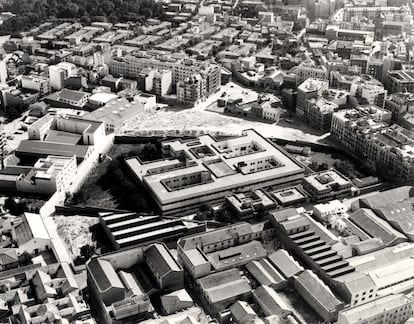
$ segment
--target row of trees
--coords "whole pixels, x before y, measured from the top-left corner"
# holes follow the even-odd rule
[[[106,21],[113,22],[142,21],[147,18],[155,17],[159,17],[163,12],[162,4],[153,0],[34,0],[13,0],[9,3],[4,4],[2,10],[11,12],[18,15],[7,20],[0,26],[0,33],[5,34],[16,33],[27,30],[49,19],[58,18],[80,19],[80,21],[86,24],[92,21]]]

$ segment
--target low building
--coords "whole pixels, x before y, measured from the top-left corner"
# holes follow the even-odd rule
[[[232,305],[235,301],[246,300],[251,294],[251,287],[247,279],[240,275],[239,269],[230,269],[217,273],[211,274],[196,281],[196,285],[205,306],[211,313],[216,314]]]
[[[279,204],[284,207],[301,203],[305,202],[307,200],[307,196],[306,194],[301,188],[297,187],[291,187],[293,188],[289,188],[278,190],[272,191],[270,194],[278,203]]]
[[[337,298],[327,286],[310,270],[306,270],[299,275],[299,276],[295,278],[294,283],[295,288],[298,292],[305,300],[325,321],[329,322],[336,321],[338,317],[338,312],[344,308],[345,304]]]
[[[155,279],[160,289],[168,291],[168,290],[172,290],[172,291],[184,288],[184,276],[183,271],[165,246],[165,245],[158,243],[153,243],[149,248],[144,251],[144,261],[150,270],[152,275]]]
[[[259,320],[258,316],[256,313],[248,303],[244,301],[236,301],[230,308],[231,313],[234,321],[238,324],[246,324],[257,321]]]
[[[372,238],[380,238],[386,246],[390,246],[398,244],[404,242],[408,240],[406,236],[396,230],[384,220],[377,216],[372,210],[361,208],[350,215],[349,220],[350,220],[359,227]]]
[[[270,262],[285,278],[289,279],[295,277],[305,270],[286,250],[280,249],[275,252],[269,255],[268,258]]]
[[[400,232],[406,236],[410,241],[414,241],[414,225],[412,221],[414,214],[414,210],[412,204],[408,200],[403,202],[389,204],[385,206],[380,208],[374,209],[374,213],[386,221],[396,230]]]
[[[161,304],[162,308],[166,315],[167,314],[173,314],[182,310],[192,307],[194,304],[193,300],[190,296],[185,289],[181,289],[161,296]]]
[[[255,301],[259,306],[261,311],[266,317],[274,315],[283,315],[284,317],[291,313],[289,307],[283,299],[279,297],[275,290],[263,284],[253,291],[253,297]]]
[[[270,260],[262,259],[260,260],[251,262],[246,265],[246,268],[251,276],[261,285],[268,286],[276,290],[279,290],[283,288],[287,285],[287,281],[285,277],[268,261]]]
[[[84,115],[83,117],[87,119],[96,120],[105,123],[105,129],[107,133],[112,133],[116,131],[127,122],[140,114],[145,113],[145,107],[141,102],[137,101],[133,101],[131,102],[125,98],[118,98],[107,101],[105,105],[91,112]]]
[[[321,220],[328,221],[330,224],[335,219],[343,217],[343,215],[346,211],[346,206],[338,200],[332,200],[327,203],[314,205],[313,208],[313,214],[318,220],[323,221]]]
[[[340,173],[333,169],[331,170],[323,171],[316,174],[310,175],[304,178],[303,184],[306,191],[308,191],[312,198],[314,200],[318,201],[331,198],[339,198],[351,195],[352,186],[352,182]]]
[[[383,323],[384,321],[392,323],[403,323],[413,315],[413,300],[401,294],[394,295],[388,295],[365,304],[340,311],[338,318],[338,324],[355,324],[372,323],[376,324]]]
[[[227,265],[231,267],[241,265],[266,256],[263,246],[257,241],[270,239],[273,234],[273,228],[268,221],[252,225],[245,222],[227,226],[219,229],[189,236],[181,239],[177,242],[177,247],[178,259],[188,273],[195,279],[208,275],[213,268],[222,269],[227,268]],[[236,260],[233,256],[233,251],[238,257]],[[224,261],[222,263],[219,255],[223,256]],[[218,255],[217,251],[223,253]],[[236,248],[230,250],[228,248]],[[247,248],[245,252],[243,248]]]
[[[249,196],[245,194],[241,193],[236,194],[226,197],[226,202],[232,210],[236,213],[238,217],[244,218],[248,217],[252,217],[255,212],[264,212],[276,208],[277,205],[276,202],[267,195],[266,192],[260,189],[256,189],[258,190],[253,190]]]
[[[18,247],[18,254],[25,252],[29,254],[37,254],[43,251],[52,249],[52,240],[49,234],[45,224],[43,220],[39,214],[25,213],[23,216],[23,222],[15,226],[12,230],[12,236]]]
[[[87,324],[93,321],[89,308],[83,298],[82,293],[77,283],[73,272],[67,263],[57,263],[46,266],[34,265],[30,267],[23,267],[15,269],[13,272],[3,273],[0,282],[1,288],[8,287],[10,288],[0,294],[1,304],[1,315],[6,316],[9,321],[19,323],[49,323],[52,319],[56,322],[72,324]]]
[[[94,257],[87,263],[87,280],[90,297],[96,308],[99,323],[112,324],[120,324],[129,321],[142,321],[152,317],[154,309],[149,297],[154,292],[162,293],[163,287],[167,287],[168,293],[172,293],[176,287],[182,290],[182,271],[171,255],[165,245],[159,243],[155,245],[138,246]]]
[[[91,94],[84,92],[73,90],[63,89],[60,91],[52,94],[45,98],[45,102],[53,106],[58,107],[66,108],[81,109],[86,105]]]

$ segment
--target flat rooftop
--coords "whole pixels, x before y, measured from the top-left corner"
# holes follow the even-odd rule
[[[127,159],[126,162],[137,178],[147,186],[156,200],[163,205],[193,198],[209,195],[263,182],[287,177],[304,173],[304,168],[292,158],[254,130],[247,130],[243,136],[235,138],[219,141],[209,135],[200,136],[197,140],[190,141],[175,140],[162,144],[168,146],[172,152],[183,152],[191,162],[190,166],[171,169],[171,160],[143,163],[136,157]],[[171,180],[182,181],[193,175],[201,174],[207,175],[208,181],[192,182],[190,186],[184,186],[171,190],[165,183]],[[190,150],[198,146],[208,146],[215,154],[214,156],[208,155],[194,155]],[[148,174],[149,170],[155,167],[166,167],[163,172]]]

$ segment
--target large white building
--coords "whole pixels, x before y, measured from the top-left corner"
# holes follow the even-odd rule
[[[126,160],[128,166],[137,179],[147,188],[163,214],[173,214],[193,210],[199,205],[205,202],[218,202],[223,200],[226,196],[235,192],[248,192],[252,189],[294,183],[304,177],[304,167],[274,144],[253,130],[248,130],[240,137],[224,140],[218,140],[207,134],[193,140],[181,140],[167,141],[162,143],[163,150],[174,158],[147,163],[142,163],[138,157],[130,158]]]

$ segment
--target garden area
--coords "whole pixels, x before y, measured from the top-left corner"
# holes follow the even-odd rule
[[[312,151],[310,156],[296,155],[295,156],[298,160],[306,165],[311,169],[316,172],[327,170],[331,168],[334,168],[342,174],[351,179],[358,178],[362,178],[371,175],[371,174],[367,169],[362,167],[359,165],[349,157],[344,154],[339,153],[335,152],[331,153],[323,152],[318,152]]]

